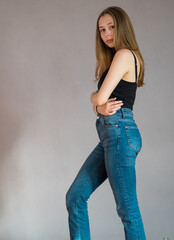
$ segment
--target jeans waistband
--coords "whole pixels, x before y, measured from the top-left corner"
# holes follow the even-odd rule
[[[123,119],[127,117],[125,116],[133,117],[133,111],[131,109],[127,108],[120,108],[120,109],[116,111],[117,112],[112,115],[103,115],[99,113],[96,115],[100,118],[106,118],[104,119],[111,118],[116,118],[120,117],[118,118],[123,118]]]

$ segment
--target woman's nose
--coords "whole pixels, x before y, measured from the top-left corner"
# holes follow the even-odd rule
[[[105,33],[105,36],[109,36],[110,35],[110,31],[108,29]]]

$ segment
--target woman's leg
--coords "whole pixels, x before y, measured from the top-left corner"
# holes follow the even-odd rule
[[[66,204],[69,215],[69,219],[70,239],[73,240],[90,240],[90,232],[88,214],[87,205],[87,201],[94,190],[101,184],[106,180],[107,176],[105,168],[104,155],[104,151],[103,147],[100,142],[90,154],[82,166],[66,195]]]
[[[119,124],[112,128],[107,128],[104,126],[103,132],[105,136],[103,143],[105,155],[105,163],[107,174],[115,199],[117,207],[117,212],[123,223],[125,232],[125,236],[126,240],[144,240],[146,239],[142,220],[138,204],[136,192],[136,180],[135,163],[137,155],[141,147],[141,139],[139,131],[136,126],[125,126],[125,121],[124,123],[120,122]]]

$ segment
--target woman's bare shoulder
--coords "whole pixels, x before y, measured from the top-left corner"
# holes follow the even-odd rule
[[[132,57],[132,55],[131,50],[127,49],[121,49],[117,51],[116,50],[115,57],[117,55],[118,57],[118,55],[126,57]]]

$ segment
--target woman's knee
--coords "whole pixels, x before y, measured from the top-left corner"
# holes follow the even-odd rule
[[[85,194],[80,193],[76,191],[72,191],[74,190],[70,188],[67,192],[66,195],[66,206],[68,211],[71,210],[78,208],[82,208],[86,207],[88,198]]]
[[[73,201],[73,199],[70,189],[69,189],[66,194],[65,196],[65,200],[67,209],[68,211],[70,209]]]
[[[77,195],[77,191],[74,191],[72,187],[67,191],[67,192],[65,197],[67,210],[70,211],[68,210],[74,209],[75,205],[76,207],[78,197]]]

